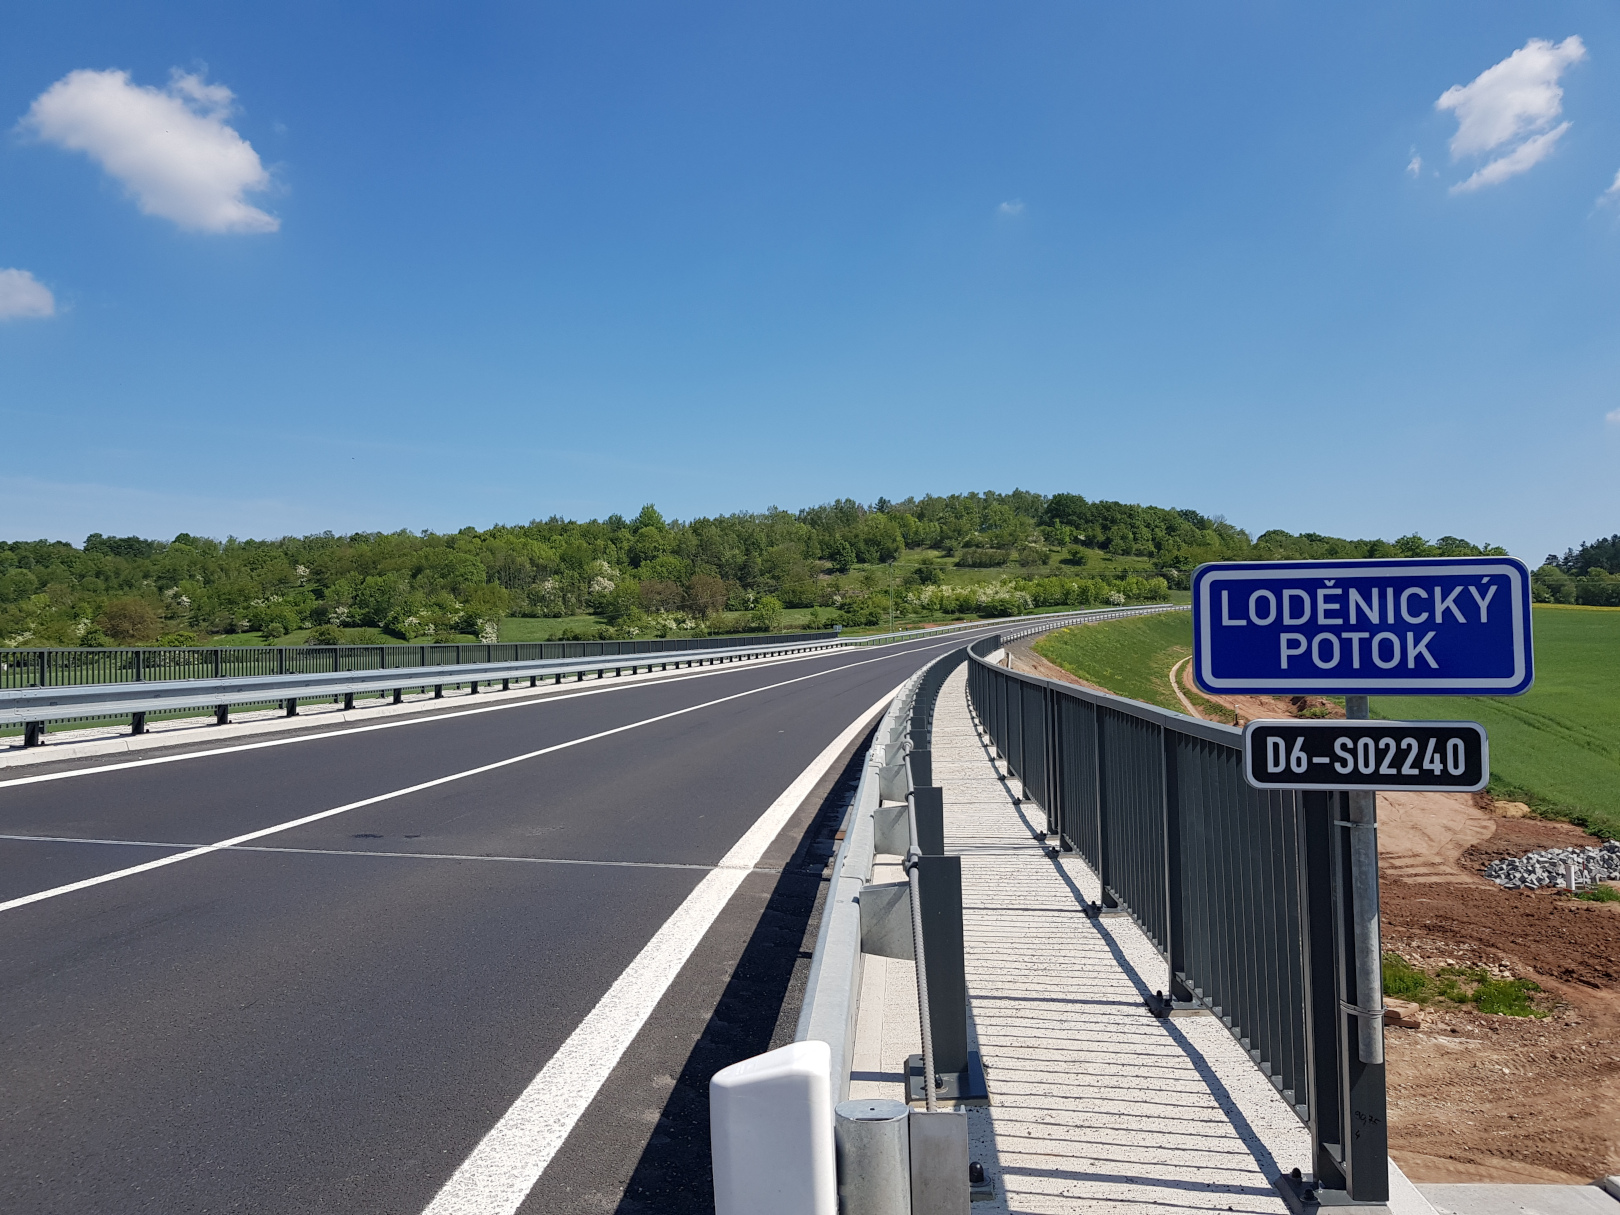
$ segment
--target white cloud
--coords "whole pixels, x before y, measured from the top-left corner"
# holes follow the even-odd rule
[[[1613,202],[1620,199],[1620,172],[1617,172],[1615,179],[1599,198],[1599,203]]]
[[[1450,187],[1452,193],[1467,192],[1498,183],[1527,170],[1546,157],[1571,124],[1566,121],[1552,130],[1525,140],[1509,153],[1488,163],[1467,179]]]
[[[1612,424],[1620,424],[1620,407],[1606,414],[1606,421]]]
[[[1026,208],[1022,200],[1015,199],[1002,202],[998,208],[998,214],[1005,216],[1017,216],[1022,214]]]
[[[1452,161],[1509,147],[1508,151],[1456,186],[1453,192],[1474,190],[1522,173],[1548,155],[1570,124],[1553,125],[1562,114],[1563,91],[1558,82],[1565,69],[1587,57],[1582,39],[1573,35],[1556,44],[1536,38],[1465,85],[1452,85],[1435,103],[1437,110],[1454,112],[1459,126],[1450,143]]]
[[[169,219],[185,228],[211,232],[274,232],[280,220],[243,201],[244,192],[267,189],[271,179],[251,145],[226,123],[234,96],[227,87],[175,69],[166,89],[134,85],[125,71],[74,70],[37,97],[19,126],[48,141],[88,155],[128,189],[143,212]]]
[[[43,318],[55,315],[55,300],[51,291],[28,271],[19,269],[0,269],[0,321],[27,318]]]
[[[1421,173],[1423,163],[1421,156],[1413,149],[1408,165],[1406,167],[1406,172],[1411,176],[1415,178]]]

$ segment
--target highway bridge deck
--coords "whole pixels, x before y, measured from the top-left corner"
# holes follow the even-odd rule
[[[705,1090],[708,1073],[792,1035],[794,979],[821,879],[814,839],[846,788],[860,721],[918,666],[971,637],[956,637],[671,673],[666,679],[575,684],[469,715],[462,700],[376,728],[315,730],[244,748],[222,743],[110,764],[52,764],[0,782],[0,970],[1,1208],[9,1212],[318,1212],[705,1210],[709,1205]]]

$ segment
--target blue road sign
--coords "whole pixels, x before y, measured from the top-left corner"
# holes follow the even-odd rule
[[[1193,578],[1194,678],[1208,692],[1286,695],[1313,694],[1516,695],[1528,690],[1533,680],[1529,571],[1521,561],[1506,557],[1219,563],[1201,565]]]

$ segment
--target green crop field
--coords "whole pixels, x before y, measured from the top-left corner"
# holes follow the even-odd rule
[[[1191,654],[1192,636],[1190,612],[1174,612],[1073,627],[1055,632],[1034,643],[1036,652],[1090,683],[1128,697],[1182,712],[1168,675],[1172,665]]]
[[[1536,682],[1522,697],[1373,698],[1373,715],[1391,719],[1459,719],[1479,721],[1489,732],[1493,791],[1496,796],[1526,801],[1541,812],[1570,819],[1604,836],[1620,838],[1620,609],[1537,604],[1533,612]]]

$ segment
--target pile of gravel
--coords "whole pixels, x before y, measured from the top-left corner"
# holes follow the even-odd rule
[[[1611,840],[1598,847],[1548,849],[1532,852],[1520,858],[1506,858],[1492,861],[1485,867],[1484,876],[1506,889],[1536,888],[1546,886],[1562,886],[1566,881],[1566,863],[1574,862],[1577,882],[1581,885],[1591,885],[1599,881],[1620,880],[1620,842]]]

